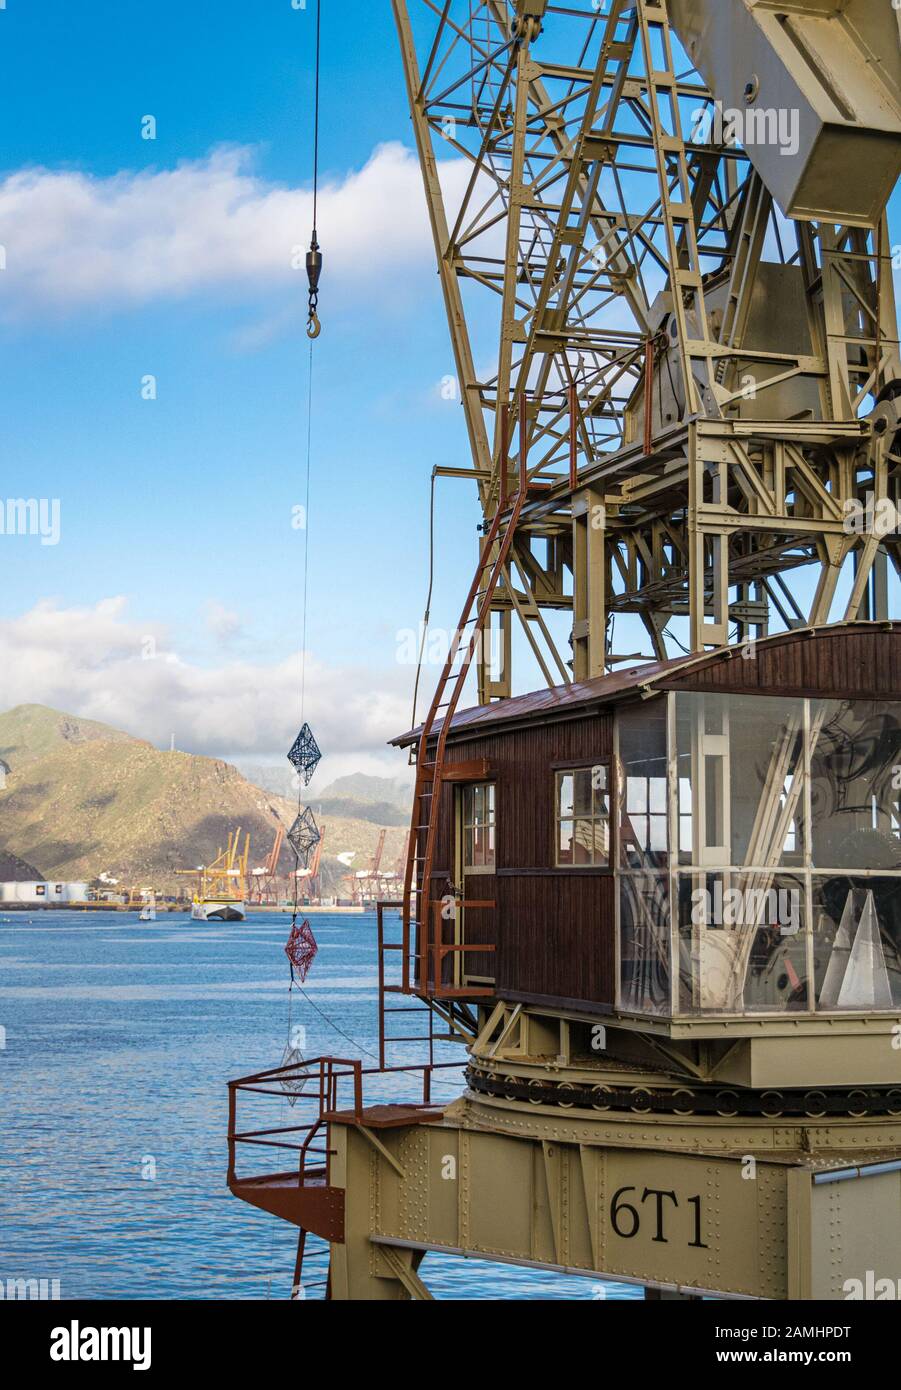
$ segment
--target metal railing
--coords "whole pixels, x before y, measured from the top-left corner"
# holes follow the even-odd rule
[[[411,1110],[431,1108],[432,1072],[451,1067],[459,1069],[459,1062],[414,1064],[401,1066],[364,1068],[360,1060],[325,1056],[266,1070],[229,1082],[228,1163],[228,1182],[230,1186],[239,1181],[236,1171],[238,1145],[283,1149],[298,1154],[297,1181],[299,1186],[312,1179],[322,1177],[330,1186],[330,1161],[334,1150],[318,1137],[332,1115],[340,1111],[355,1124],[364,1124],[364,1077],[422,1073],[422,1101],[404,1105]],[[271,1128],[240,1131],[237,1126],[238,1094],[270,1096],[302,1105],[304,1118],[298,1123]]]

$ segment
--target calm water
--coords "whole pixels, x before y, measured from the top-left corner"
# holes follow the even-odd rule
[[[173,915],[147,925],[123,914],[0,914],[0,1020],[7,1042],[0,1054],[0,1278],[59,1279],[62,1298],[287,1298],[297,1242],[295,1229],[230,1197],[226,1188],[226,1079],[281,1064],[288,1036],[288,968],[283,949],[290,923],[283,914],[259,914],[239,925],[201,925]],[[294,991],[291,1022],[306,1029],[306,1055],[358,1056],[377,1052],[375,921],[372,916],[314,916],[319,952],[302,995]],[[592,1299],[594,1283],[431,1254],[420,1271],[437,1298]],[[326,1249],[318,1245],[304,1270],[311,1298],[320,1297]],[[450,1071],[436,1097],[448,1099],[460,1090],[457,1071]],[[412,1098],[410,1078],[393,1079],[393,1099]],[[276,1100],[272,1125],[291,1123],[289,1106]],[[607,1297],[636,1297],[635,1289],[608,1284]]]

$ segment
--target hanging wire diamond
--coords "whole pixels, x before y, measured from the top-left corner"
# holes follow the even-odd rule
[[[306,807],[297,817],[287,835],[288,841],[294,850],[300,865],[304,868],[309,868],[311,852],[321,839],[321,833],[318,828],[310,808]]]
[[[304,724],[287,757],[303,780],[304,785],[308,785],[317,766],[321,759],[321,753],[308,723]]]
[[[293,1107],[297,1102],[308,1083],[312,1078],[309,1070],[295,1070],[289,1075],[279,1078],[279,1084],[285,1093],[289,1105]],[[299,1049],[288,1045],[285,1050],[281,1065],[298,1069],[306,1067],[306,1061]]]
[[[296,971],[301,983],[305,981],[311,965],[318,951],[318,947],[308,921],[304,919],[300,924],[294,924],[284,949],[292,967],[292,980]]]

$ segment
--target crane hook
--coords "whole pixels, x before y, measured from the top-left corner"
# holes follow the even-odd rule
[[[323,259],[318,242],[316,230],[314,226],[310,248],[306,256],[306,266],[309,284],[309,313],[307,327],[307,336],[312,340],[318,337],[321,331],[321,326],[318,316],[318,302],[319,284],[323,263]]]

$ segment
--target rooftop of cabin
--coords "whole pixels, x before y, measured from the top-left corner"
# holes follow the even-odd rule
[[[592,680],[553,687],[458,711],[453,717],[450,737],[470,737],[488,727],[543,723],[591,713],[593,709],[672,689],[759,694],[869,699],[901,698],[901,621],[855,621],[779,633],[741,645],[732,645],[701,653],[687,654],[661,662],[645,662]],[[419,738],[422,725],[390,741],[396,746],[407,746]]]

